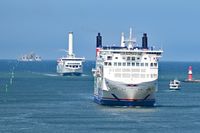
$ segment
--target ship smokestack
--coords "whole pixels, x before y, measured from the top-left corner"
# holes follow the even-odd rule
[[[192,81],[192,66],[189,66],[188,71],[188,81]]]
[[[68,39],[68,46],[69,44],[68,49],[68,55],[72,56],[73,54],[73,32],[69,32],[68,37],[69,41]]]
[[[148,49],[148,42],[147,33],[144,33],[142,39],[142,48],[144,49]]]
[[[102,37],[99,32],[97,37],[96,35],[96,57],[100,56],[99,55],[100,50],[102,47]]]
[[[102,47],[102,37],[99,32],[98,35],[96,38],[96,47],[102,48],[100,47]]]

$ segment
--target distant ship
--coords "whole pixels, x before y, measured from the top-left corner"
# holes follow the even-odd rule
[[[42,61],[42,58],[38,55],[32,52],[28,54],[26,54],[24,55],[19,58],[18,61]]]
[[[173,80],[171,80],[169,84],[169,88],[172,90],[179,90],[180,89],[181,83],[179,80],[175,79]]]
[[[102,46],[102,36],[98,32],[96,47],[96,66],[93,70],[94,80],[94,101],[98,103],[98,104],[114,106],[154,106],[155,100],[155,93],[157,89],[158,69],[158,61],[163,51],[160,49],[157,50],[153,48],[148,48],[147,39],[147,35],[148,34],[144,33],[142,39],[142,47],[138,47],[136,44],[136,39],[132,37],[132,29],[130,29],[130,35],[128,39],[125,39],[124,35],[122,32],[121,41],[121,46]]]
[[[68,36],[69,36],[68,48],[67,55],[66,57],[59,58],[57,61],[57,73],[59,73],[59,74],[64,76],[67,75],[74,75],[78,76],[82,74],[83,72],[83,63],[85,59],[86,58],[81,58],[75,57],[75,54],[73,52],[73,32],[69,32]]]

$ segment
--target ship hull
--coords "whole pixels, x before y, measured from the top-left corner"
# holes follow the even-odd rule
[[[63,76],[80,76],[82,73],[82,68],[76,69],[72,69],[66,68],[62,66],[57,66],[57,73],[58,73]]]
[[[65,76],[81,76],[82,74],[83,73],[75,72],[70,72],[66,73],[60,73],[60,75]]]
[[[100,98],[95,96],[94,98],[94,102],[95,102],[102,105],[113,106],[149,106],[153,107],[155,103],[155,99],[147,100],[140,99],[138,100],[122,100],[110,99]]]
[[[157,89],[157,81],[154,81],[142,83],[135,85],[129,85],[118,82],[113,81],[109,80],[106,80],[106,86],[108,89],[109,90],[105,90],[102,88],[98,88],[98,84],[96,90],[96,91],[94,95],[94,101],[99,104],[113,106],[154,106],[155,102],[155,93]]]

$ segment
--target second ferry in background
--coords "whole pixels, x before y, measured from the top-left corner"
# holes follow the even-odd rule
[[[68,36],[69,36],[68,48],[67,55],[66,57],[59,58],[57,61],[57,73],[59,73],[59,74],[64,76],[67,75],[74,75],[78,76],[82,74],[83,72],[83,63],[85,59],[86,58],[81,58],[75,57],[75,54],[73,52],[73,32],[69,32]]]
[[[163,51],[160,49],[156,50],[148,47],[147,40],[147,35],[148,34],[144,33],[142,39],[142,47],[138,47],[136,44],[136,39],[132,37],[132,29],[130,29],[130,35],[128,39],[125,39],[124,34],[122,34],[121,39],[121,46],[102,46],[102,38],[99,32],[97,37],[96,52],[96,66],[93,70],[94,80],[94,101],[98,103],[103,105],[122,106],[154,106],[155,100],[155,93],[157,89],[158,69],[158,59],[161,55]]]

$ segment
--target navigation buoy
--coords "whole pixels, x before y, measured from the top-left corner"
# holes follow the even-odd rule
[[[188,71],[188,81],[192,81],[192,66],[189,66]]]
[[[11,78],[14,78],[14,72],[11,73]]]
[[[10,85],[12,85],[13,81],[12,77],[11,79],[10,77]]]
[[[6,94],[8,91],[8,86],[7,83],[5,88]]]

